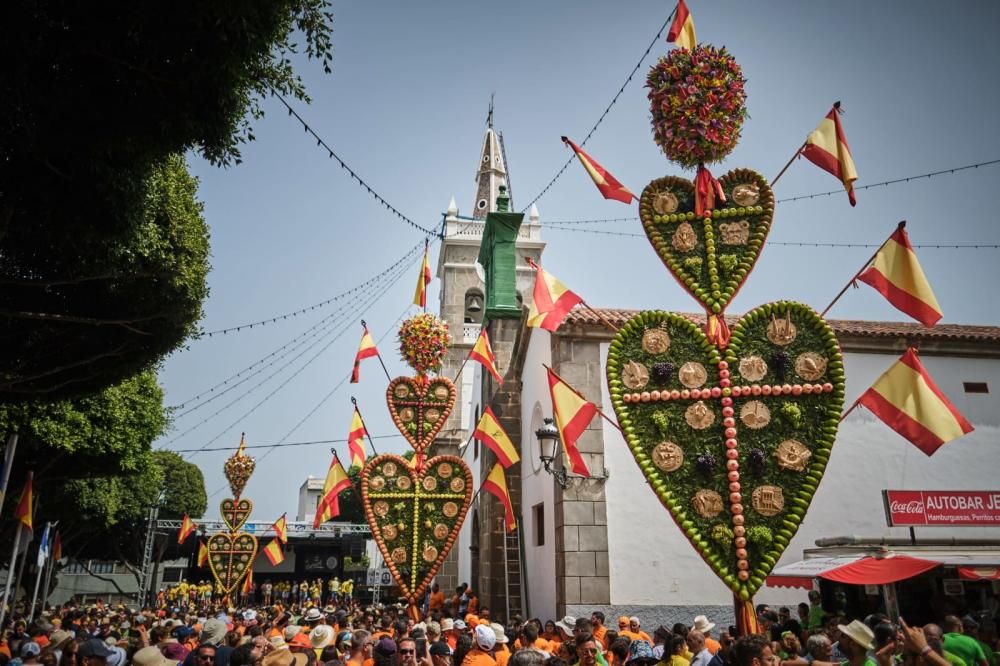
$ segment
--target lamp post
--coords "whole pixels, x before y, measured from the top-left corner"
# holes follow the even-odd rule
[[[568,485],[568,476],[564,468],[554,466],[554,461],[559,454],[560,436],[552,418],[547,417],[543,419],[543,425],[534,432],[540,444],[540,452],[539,457],[546,472],[553,476],[561,488],[565,489]]]

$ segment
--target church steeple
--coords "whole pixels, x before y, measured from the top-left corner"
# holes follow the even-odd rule
[[[499,187],[507,184],[507,172],[503,157],[501,145],[498,136],[493,127],[493,101],[491,96],[490,105],[487,120],[487,129],[485,135],[476,177],[477,183],[477,189],[475,203],[473,209],[473,218],[485,219],[487,213],[496,211],[496,199],[499,194]]]

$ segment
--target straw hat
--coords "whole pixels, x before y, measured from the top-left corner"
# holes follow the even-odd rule
[[[837,625],[840,632],[867,650],[873,649],[874,645],[874,634],[871,629],[859,620],[853,620],[849,625]]]
[[[313,648],[317,649],[321,649],[326,647],[332,643],[335,637],[333,628],[328,625],[318,625],[310,632],[309,637],[310,642]]]

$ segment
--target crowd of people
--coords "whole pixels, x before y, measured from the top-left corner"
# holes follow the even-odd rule
[[[258,583],[251,581],[249,589],[240,591],[238,595],[239,604],[246,606],[269,605],[279,603],[286,607],[293,604],[306,605],[338,604],[341,599],[352,599],[355,582],[349,578],[342,581],[337,577],[325,579],[319,578],[298,581],[282,580],[275,581],[265,580]],[[175,606],[182,603],[193,604],[202,604],[223,598],[224,594],[221,585],[205,580],[188,582],[186,579],[175,585],[167,586],[159,590],[156,599],[158,607]]]
[[[0,666],[359,666],[899,666],[997,666],[993,632],[972,617],[945,616],[941,625],[907,626],[901,617],[898,626],[880,613],[854,620],[823,610],[815,593],[792,614],[789,608],[757,607],[760,633],[736,638],[736,627],[720,628],[703,614],[691,619],[691,624],[660,625],[648,633],[637,617],[621,616],[610,622],[600,610],[581,618],[565,617],[557,621],[514,617],[505,622],[495,617],[466,585],[447,598],[436,584],[426,597],[417,621],[405,605],[364,606],[348,592],[325,584],[317,603],[314,580],[296,595],[284,596],[284,586],[255,590],[261,601],[240,609],[204,596],[203,584],[185,583],[162,592],[157,603],[141,609],[98,603],[85,606],[70,602],[47,609],[29,624],[15,611],[1,629]]]

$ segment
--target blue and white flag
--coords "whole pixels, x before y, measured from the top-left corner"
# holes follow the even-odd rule
[[[43,567],[49,556],[50,548],[50,544],[49,539],[51,523],[47,522],[42,536],[38,551],[37,561],[37,565],[39,568]]]

